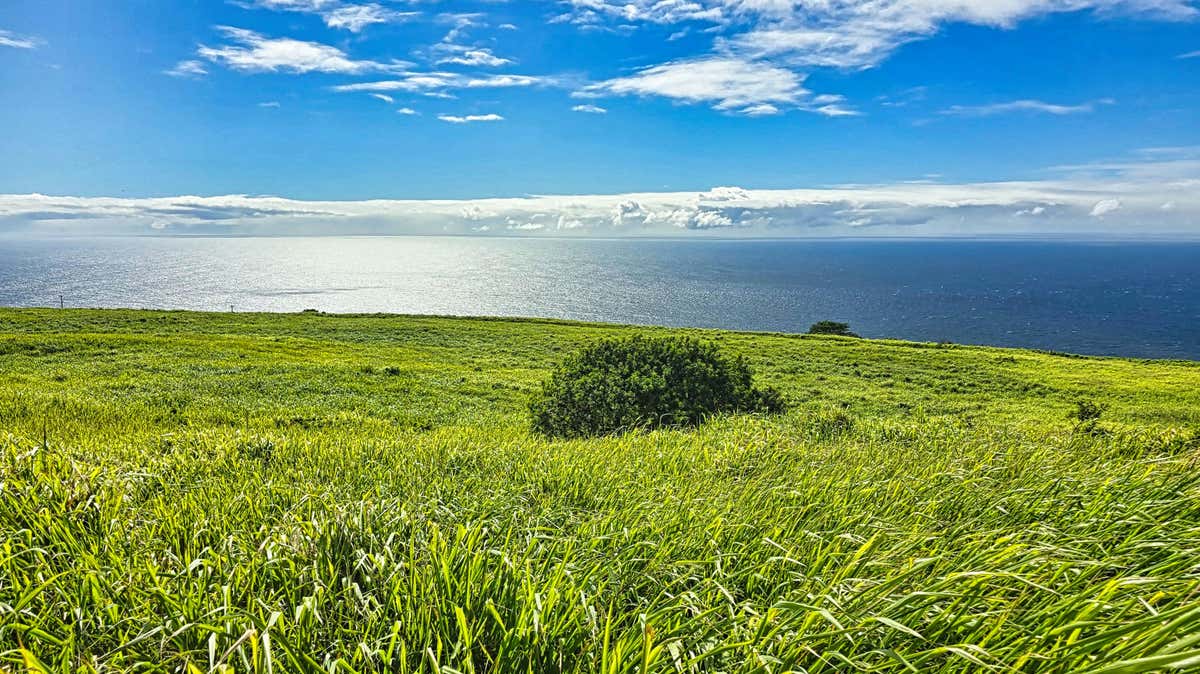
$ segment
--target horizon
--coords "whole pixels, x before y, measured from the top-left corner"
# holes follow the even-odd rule
[[[531,235],[511,232],[499,232],[492,234],[468,233],[242,233],[196,232],[90,233],[0,232],[0,240],[22,241],[51,241],[125,239],[332,239],[379,238],[484,239],[527,241],[607,241],[747,243],[778,242],[813,243],[831,242],[896,243],[1056,243],[1080,245],[1135,245],[1200,244],[1200,235],[1143,235],[1131,236],[1119,234],[1075,233],[990,234],[986,235],[836,235],[822,236],[798,234],[794,235],[708,232],[697,234],[660,232],[637,235],[570,234],[557,232]]]

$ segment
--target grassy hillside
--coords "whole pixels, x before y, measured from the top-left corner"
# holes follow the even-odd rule
[[[76,671],[842,672],[854,671],[1143,672],[1200,665],[1200,364],[1060,356],[1025,351],[880,341],[481,319],[0,309],[0,668]],[[698,334],[750,359],[762,382],[783,390],[793,409],[781,418],[717,418],[700,428],[565,443],[530,436],[523,406],[529,394],[562,356],[595,337],[636,332]],[[1081,432],[1066,418],[1078,398],[1107,404],[1098,431]]]

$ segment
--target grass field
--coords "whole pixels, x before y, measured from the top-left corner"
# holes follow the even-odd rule
[[[1088,358],[952,345],[483,319],[68,310],[0,310],[0,668],[16,671],[329,672],[1150,672],[1200,667],[1200,363]],[[558,360],[596,337],[632,333],[696,333],[748,358],[763,382],[781,389],[793,408],[782,417],[717,417],[701,427],[581,441],[548,441],[529,434],[524,401]],[[1067,418],[1079,398],[1107,405],[1097,429],[1085,432]]]

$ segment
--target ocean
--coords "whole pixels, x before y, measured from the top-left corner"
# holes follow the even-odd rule
[[[1094,243],[1031,241],[888,240],[539,239],[444,237],[134,238],[0,239],[0,306],[70,306],[290,312],[313,308],[321,311],[548,317],[597,321],[801,333],[817,320],[843,320],[862,336],[1022,347],[1086,354],[1200,360],[1200,243]]]

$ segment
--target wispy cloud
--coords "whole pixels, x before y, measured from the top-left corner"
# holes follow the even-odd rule
[[[34,49],[41,45],[41,40],[35,37],[18,35],[9,31],[0,29],[0,46],[21,49]]]
[[[829,117],[849,117],[862,115],[859,111],[848,106],[844,96],[836,94],[822,94],[814,97],[806,104],[805,109]]]
[[[535,76],[505,74],[466,79],[464,86],[468,88],[496,88],[525,87],[550,83],[550,78]]]
[[[1183,53],[1176,56],[1177,59],[1185,59],[1200,58],[1200,50]]]
[[[267,101],[258,103],[258,107],[263,108],[272,108],[277,109],[281,107],[281,104],[277,101]]]
[[[1116,212],[1123,206],[1119,199],[1105,199],[1096,203],[1090,212],[1090,216],[1095,217],[1101,217]]]
[[[811,108],[812,112],[828,117],[852,117],[861,116],[862,113],[854,109],[834,104],[822,105]]]
[[[308,13],[319,15],[328,27],[358,33],[371,25],[404,21],[419,15],[419,12],[401,12],[376,3],[352,3],[335,0],[242,0],[235,3],[244,7],[251,8]]]
[[[164,74],[174,77],[190,78],[201,77],[207,74],[207,70],[203,62],[196,60],[186,60],[178,63],[173,67],[164,71]]]
[[[732,57],[713,56],[669,62],[645,68],[632,75],[612,79],[585,87],[579,94],[586,97],[605,94],[616,95],[659,96],[682,102],[710,104],[716,110],[751,114],[765,104],[774,106],[795,104],[810,93],[802,85],[805,77],[792,71],[765,63],[750,61]]]
[[[1028,99],[980,105],[954,105],[940,111],[941,115],[980,117],[1022,112],[1050,114],[1060,116],[1093,112],[1098,105],[1110,105],[1116,102],[1112,99],[1101,99],[1097,101],[1073,105],[1050,103],[1038,100]]]
[[[435,20],[439,23],[452,26],[442,40],[442,44],[455,44],[471,29],[485,26],[484,14],[479,12],[444,12],[436,16]]]
[[[1165,21],[1185,21],[1200,18],[1200,9],[1193,0],[1005,0],[1001,2],[967,2],[956,0],[823,0],[808,2],[769,0],[699,0],[695,2],[652,0],[565,0],[570,9],[551,21],[573,23],[585,30],[633,28],[640,24],[686,24],[671,37],[684,37],[697,21],[714,24],[706,30],[720,33],[710,54],[671,61],[585,87],[576,96],[625,95],[660,96],[684,103],[706,103],[723,112],[759,117],[799,109],[830,117],[849,117],[862,114],[844,101],[813,102],[803,84],[811,68],[863,69],[879,65],[903,45],[935,36],[947,25],[962,24],[1009,29],[1026,20],[1058,13],[1089,11],[1102,18],[1126,16]],[[1092,111],[1106,101],[1069,105],[1025,100],[978,106],[952,106],[943,115],[984,116],[1020,111],[1062,115]],[[880,100],[884,106],[904,106],[925,96],[923,87]]]
[[[877,96],[875,100],[881,105],[885,107],[895,108],[906,107],[915,103],[925,100],[928,92],[928,87],[924,86],[916,86],[904,89],[895,93]]]
[[[790,69],[766,62],[719,55],[674,61],[645,68],[630,76],[620,77],[589,85],[573,94],[578,98],[592,98],[608,95],[660,96],[680,102],[709,104],[713,109],[723,112],[748,116],[766,116],[780,114],[786,109],[801,109],[832,117],[858,115],[856,111],[844,104],[844,98],[836,95],[813,96],[803,85],[805,76]]]
[[[556,19],[591,28],[606,24],[633,25],[641,23],[664,24],[705,21],[719,25],[731,35],[718,41],[718,53],[733,53],[745,57],[778,59],[793,66],[822,66],[844,68],[862,68],[877,65],[905,44],[934,36],[946,25],[966,24],[1008,29],[1022,21],[1050,14],[1091,10],[1100,16],[1129,15],[1162,20],[1188,20],[1197,18],[1200,13],[1192,0],[1006,0],[1002,2],[927,0],[822,0],[818,2],[784,2],[772,0],[709,0],[702,2],[665,2],[661,0],[569,0],[570,10]]]
[[[391,104],[395,102],[393,97],[385,94],[379,93],[371,93],[368,95],[386,103]]]
[[[1120,181],[1131,184],[1156,184],[1171,188],[1188,189],[1200,191],[1200,147],[1191,146],[1145,148],[1134,152],[1132,158],[1107,160],[1087,163],[1055,166],[1048,170],[1076,181]]]
[[[474,48],[457,45],[439,45],[438,50],[450,53],[436,60],[436,64],[455,64],[459,65],[495,67],[513,63],[511,59],[496,56],[489,48]]]
[[[582,104],[580,105],[576,105],[571,108],[572,111],[577,112],[595,114],[606,114],[608,109],[592,104]]]
[[[363,82],[334,86],[333,90],[339,92],[381,92],[394,91],[417,92],[442,89],[458,86],[462,76],[451,73],[434,72],[432,73],[409,73],[400,78],[386,80]]]
[[[438,119],[447,122],[457,124],[461,124],[479,122],[491,122],[504,120],[504,117],[498,114],[491,113],[487,114],[459,116],[444,114],[438,115]]]
[[[409,116],[419,115],[420,113],[415,110],[407,107],[403,107],[396,110],[398,114]]]
[[[553,84],[554,80],[549,77],[507,74],[471,77],[449,72],[410,72],[393,79],[353,83],[334,86],[333,90],[339,92],[386,92],[401,91],[441,98],[454,98],[449,90],[524,87]]]
[[[1159,146],[1143,148],[1136,150],[1135,154],[1148,158],[1156,159],[1171,158],[1186,158],[1195,159],[1200,158],[1200,145],[1184,145],[1180,146]]]
[[[631,2],[612,0],[567,0],[568,10],[552,19],[555,23],[571,23],[585,27],[593,27],[608,20],[622,24],[641,23],[669,24],[685,22],[699,22],[722,23],[729,17],[739,13],[739,6],[749,7],[756,3],[750,2],[742,4],[735,0],[702,3],[684,0],[635,0]]]
[[[368,26],[375,24],[393,23],[408,20],[419,15],[419,12],[401,12],[383,7],[377,4],[347,5],[336,8],[323,14],[326,24],[332,28],[341,28],[357,34]]]
[[[640,24],[691,24],[704,21],[723,34],[715,43],[713,57],[765,63],[790,69],[827,67],[846,69],[870,68],[880,64],[905,44],[934,37],[948,25],[962,24],[1009,29],[1023,21],[1058,13],[1091,11],[1099,17],[1128,16],[1168,21],[1185,21],[1200,17],[1195,0],[1004,0],[999,2],[951,0],[822,0],[816,1],[754,0],[566,0],[568,10],[551,21],[572,23],[585,30],[633,28]],[[833,105],[817,112],[834,116],[854,114],[848,107]],[[670,36],[680,38],[693,26],[687,25]],[[781,101],[755,101],[753,105],[764,103],[779,106]]]
[[[386,63],[369,60],[355,60],[341,49],[325,44],[288,38],[270,38],[254,31],[222,25],[218,30],[234,43],[216,47],[202,46],[196,52],[202,58],[238,71],[255,73],[270,72],[286,72],[300,74],[315,72],[345,74],[360,74],[374,72],[400,72],[412,65],[401,61]]]
[[[780,114],[780,110],[774,105],[767,103],[761,103],[744,107],[740,112],[745,115],[750,117],[771,116]]]

